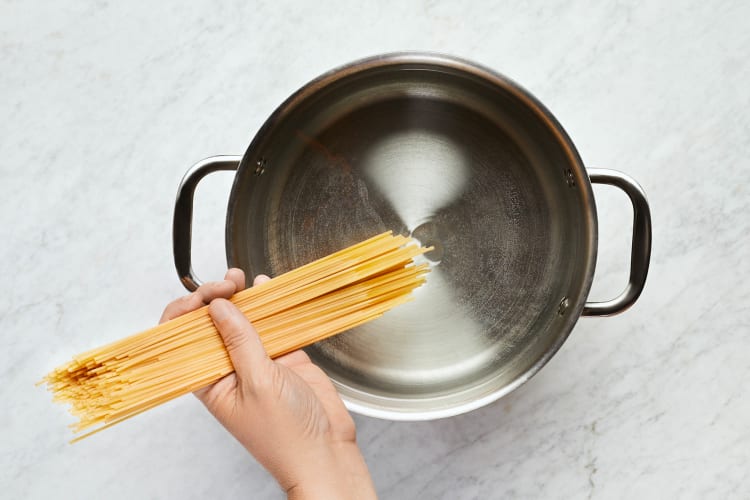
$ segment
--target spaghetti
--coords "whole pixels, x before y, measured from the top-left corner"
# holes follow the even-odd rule
[[[238,292],[230,299],[254,325],[269,356],[274,358],[340,333],[377,318],[392,308],[411,299],[411,292],[425,281],[425,275],[429,270],[427,264],[415,265],[413,258],[430,250],[414,244],[414,240],[387,232],[288,272],[260,285]],[[70,404],[70,412],[80,420],[71,426],[77,432],[94,429],[74,439],[76,441],[168,401],[211,384],[234,371],[231,360],[205,306],[145,331],[75,356],[72,360],[49,373],[40,383],[46,383],[55,401]]]

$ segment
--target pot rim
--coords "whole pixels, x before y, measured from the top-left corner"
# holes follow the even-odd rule
[[[225,243],[227,262],[230,267],[237,261],[233,252],[231,229],[234,225],[235,207],[237,203],[239,179],[242,172],[249,168],[254,169],[253,152],[266,135],[294,109],[311,96],[339,80],[361,72],[405,65],[431,65],[465,73],[481,79],[512,94],[526,105],[554,135],[568,159],[567,167],[572,170],[575,183],[579,186],[582,204],[586,206],[585,223],[588,236],[586,249],[589,262],[585,264],[586,273],[576,296],[567,312],[565,320],[555,341],[534,363],[511,382],[489,393],[472,400],[446,407],[416,411],[399,411],[387,408],[381,408],[352,399],[345,393],[339,393],[348,409],[363,415],[390,420],[419,421],[451,417],[471,411],[490,404],[518,388],[535,375],[556,353],[567,339],[581,315],[592,284],[597,259],[598,237],[597,215],[591,182],[578,152],[567,133],[548,109],[526,89],[509,78],[491,69],[459,57],[431,52],[408,51],[388,53],[360,59],[333,69],[308,82],[295,92],[276,108],[259,129],[242,157],[229,195],[225,233]],[[347,392],[363,392],[331,379],[337,389],[343,389]]]

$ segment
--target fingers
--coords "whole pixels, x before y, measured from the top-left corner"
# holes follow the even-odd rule
[[[194,391],[194,395],[214,414],[221,407],[221,401],[227,398],[235,389],[237,381],[235,373],[231,373],[218,381],[206,387]]]
[[[240,380],[252,381],[252,373],[262,369],[270,360],[255,329],[239,309],[230,302],[223,299],[216,299],[210,302],[208,310],[210,315],[222,338],[231,360],[236,373]]]
[[[212,300],[216,298],[229,298],[235,293],[237,286],[234,280],[225,280],[218,282],[210,282],[200,286],[197,290],[168,304],[161,317],[159,323],[170,320],[206,305]]]
[[[236,268],[232,268],[227,271],[224,281],[207,283],[199,287],[195,292],[171,302],[165,309],[160,319],[160,323],[170,320],[206,305],[216,298],[229,298],[235,293],[245,288],[245,273],[240,269]]]
[[[254,286],[260,285],[268,281],[270,281],[271,278],[265,275],[261,274],[256,276],[254,280],[253,285]]]
[[[224,279],[230,281],[234,282],[236,286],[236,292],[244,290],[246,286],[245,281],[245,276],[244,271],[238,268],[232,268],[227,271]]]

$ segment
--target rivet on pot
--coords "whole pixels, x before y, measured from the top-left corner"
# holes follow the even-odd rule
[[[261,175],[265,172],[266,160],[265,158],[260,158],[256,163],[256,167],[254,172],[256,176],[260,176]]]
[[[569,300],[567,297],[563,297],[559,305],[558,310],[558,315],[563,316],[569,307]]]
[[[565,169],[564,174],[567,184],[571,188],[575,186],[575,181],[573,171],[570,169]]]

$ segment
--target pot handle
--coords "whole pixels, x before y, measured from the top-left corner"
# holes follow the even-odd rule
[[[652,230],[650,208],[643,190],[639,184],[630,177],[618,171],[607,169],[587,169],[591,183],[607,184],[621,189],[629,197],[633,207],[633,227],[629,281],[623,292],[614,299],[603,302],[587,302],[584,307],[582,315],[587,316],[607,316],[617,314],[629,308],[639,297],[644,287],[649,268],[652,239]]]
[[[214,172],[224,170],[237,170],[242,157],[225,155],[211,157],[201,160],[188,169],[179,186],[176,199],[173,218],[173,251],[175,267],[182,284],[190,291],[194,291],[200,286],[201,282],[193,273],[191,261],[191,247],[193,200],[195,189],[198,183],[207,175]]]

